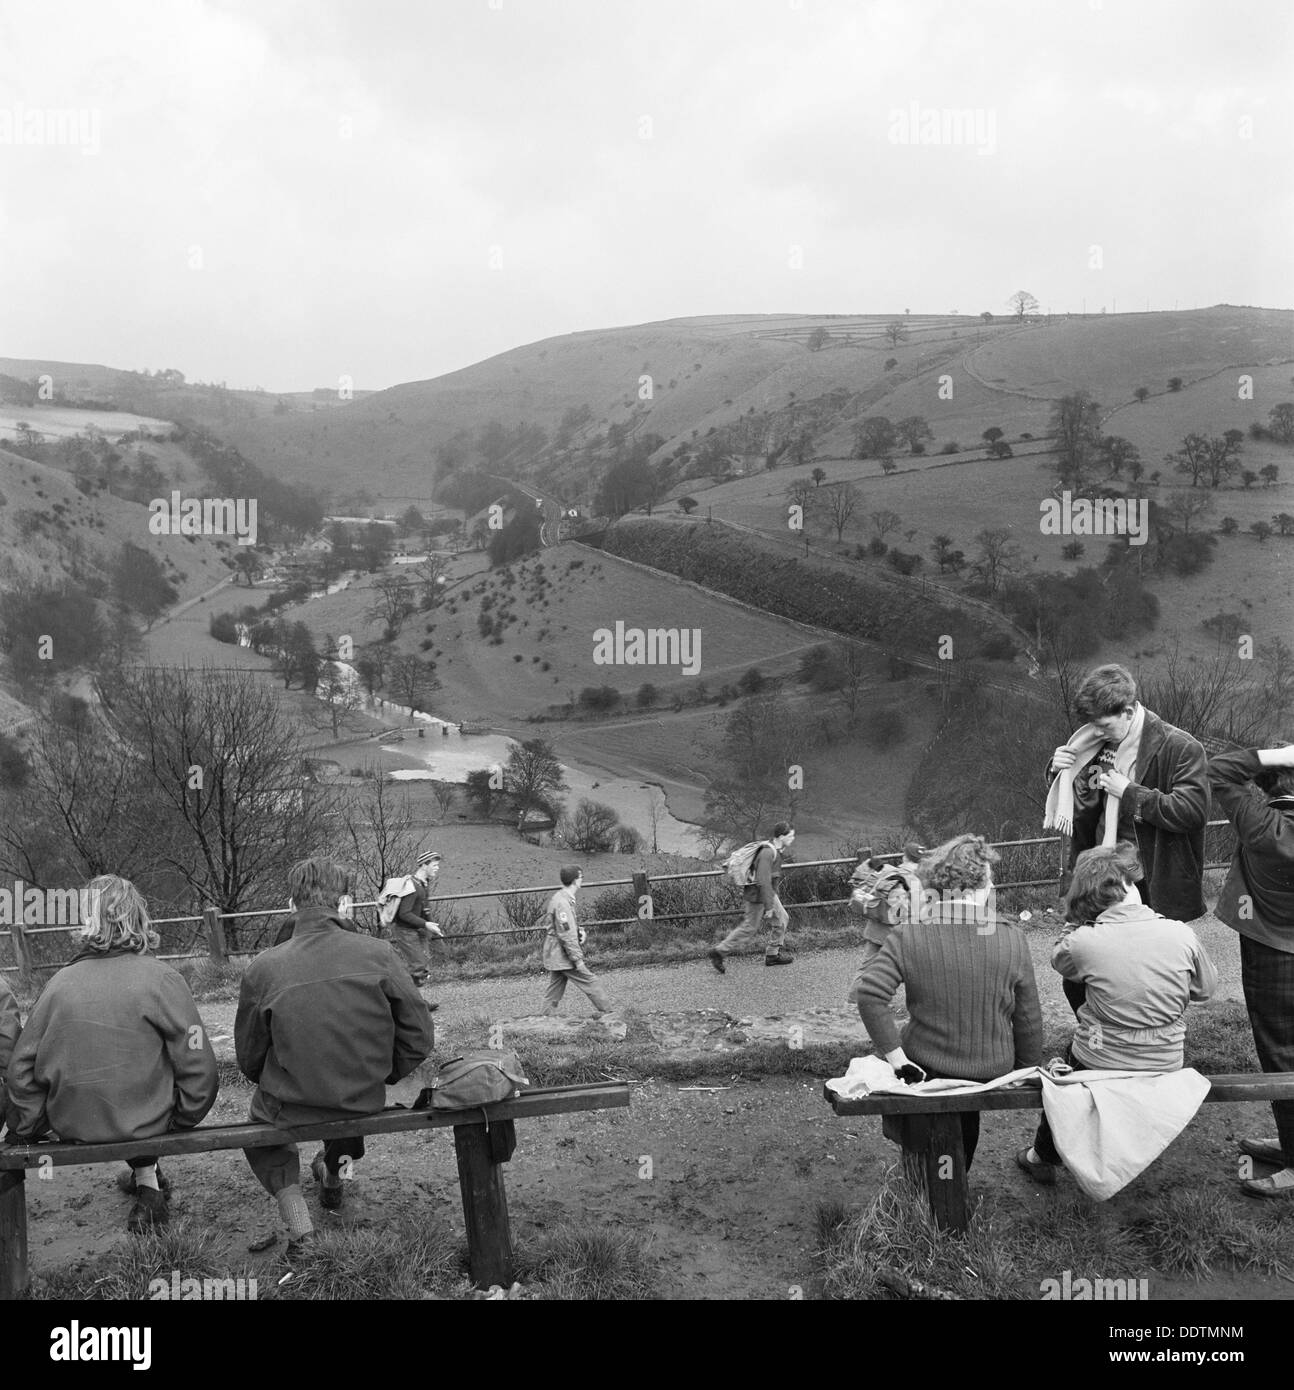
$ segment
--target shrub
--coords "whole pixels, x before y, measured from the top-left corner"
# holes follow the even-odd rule
[[[909,554],[895,549],[889,553],[888,562],[899,574],[909,576],[915,573],[922,567],[922,557],[918,554]]]
[[[957,454],[960,450],[959,444],[955,441],[948,441],[940,448],[939,453],[943,455]]]
[[[209,615],[209,634],[215,640],[223,643],[236,645],[238,641],[237,626],[233,613],[225,613],[213,613]]]
[[[762,689],[766,682],[762,672],[756,667],[752,667],[745,672],[736,684],[743,695],[752,695],[757,693]]]
[[[925,442],[917,441],[911,447],[911,453],[914,455],[924,455],[927,451]]]
[[[1081,541],[1074,540],[1069,542],[1062,546],[1062,556],[1068,560],[1077,560],[1083,555],[1085,548]]]
[[[619,702],[621,697],[618,690],[608,685],[599,687],[587,686],[580,691],[578,702],[581,708],[599,712],[614,708]]]
[[[884,557],[888,552],[889,547],[885,542],[878,537],[873,537],[867,546],[867,551],[872,557],[879,558]]]
[[[1239,530],[1239,523],[1234,517],[1226,516],[1221,519],[1219,526],[1220,532],[1225,535],[1233,535]]]
[[[650,683],[643,683],[639,688],[635,697],[635,702],[638,708],[649,708],[655,705],[659,697],[658,689]]]
[[[1012,660],[1017,653],[1017,646],[1010,636],[1004,632],[995,632],[986,639],[981,648],[981,653],[986,659],[997,660]]]

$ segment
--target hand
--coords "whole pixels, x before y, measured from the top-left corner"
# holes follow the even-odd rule
[[[1058,771],[1062,771],[1073,766],[1076,756],[1075,751],[1066,745],[1061,745],[1054,750],[1052,761],[1052,767]]]
[[[1118,799],[1122,796],[1130,784],[1130,778],[1116,771],[1111,770],[1101,773],[1097,778],[1097,784],[1100,789],[1113,795]]]
[[[443,938],[444,934],[437,922],[427,920],[424,927],[431,936],[439,938]]]

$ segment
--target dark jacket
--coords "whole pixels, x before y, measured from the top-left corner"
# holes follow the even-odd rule
[[[15,998],[6,980],[0,974],[0,1128],[4,1122],[5,1100],[5,1074],[21,1031],[20,1015]]]
[[[1180,921],[1192,921],[1206,912],[1202,889],[1204,858],[1204,830],[1210,808],[1207,760],[1204,749],[1195,738],[1146,710],[1134,776],[1119,803],[1118,838],[1137,844],[1145,875],[1143,895],[1148,905],[1163,916]],[[1097,844],[1105,793],[1090,790],[1087,777],[1080,775],[1075,781],[1074,831],[1071,842],[1070,868],[1079,853]]]
[[[141,1140],[197,1125],[213,1105],[219,1087],[214,1052],[186,982],[173,968],[149,955],[115,949],[106,953],[84,952],[54,975],[31,1012],[10,1060],[8,1079],[9,1122],[13,1133],[33,1137],[51,1127],[63,1140],[94,1142]]]
[[[413,891],[401,898],[399,908],[393,921],[397,925],[419,931],[425,931],[427,922],[427,903],[429,895],[428,886],[412,876]]]
[[[275,946],[281,945],[292,938],[297,924],[299,914],[295,912],[287,917],[276,934],[273,944]],[[352,919],[338,917],[338,922],[342,929],[351,932],[358,932],[358,927]]]
[[[1278,950],[1294,953],[1294,797],[1258,798],[1245,785],[1264,770],[1254,749],[1230,751],[1210,758],[1209,766],[1213,793],[1220,809],[1236,829],[1238,844],[1214,915],[1243,935]]]
[[[429,1011],[390,944],[343,928],[343,918],[321,907],[301,908],[294,934],[284,945],[256,956],[243,975],[235,1024],[236,1056],[240,1070],[257,1085],[268,1110],[281,1124],[290,1125],[380,1111],[385,1105],[385,1087],[408,1075],[431,1051],[433,1038]]]
[[[1042,1059],[1043,1029],[1033,966],[1025,937],[1020,928],[1000,918],[985,925],[955,920],[952,906],[935,908],[929,920],[894,928],[876,956],[862,966],[855,982],[859,1012],[878,1053],[884,1055],[901,1045],[899,1032],[889,1006],[900,983],[904,986],[910,1020],[903,1031],[901,1044],[910,1061],[941,1075],[976,1081],[990,1080],[1018,1068],[1038,1065]]]

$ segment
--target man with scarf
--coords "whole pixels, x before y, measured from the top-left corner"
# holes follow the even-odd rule
[[[1237,848],[1214,915],[1239,933],[1243,989],[1259,1062],[1264,1073],[1294,1072],[1294,745],[1265,749],[1240,749],[1211,756],[1209,767],[1215,799],[1236,830]],[[1245,1179],[1241,1185],[1249,1196],[1294,1199],[1294,1102],[1272,1101],[1278,1139],[1248,1138],[1240,1140],[1241,1151],[1278,1168],[1272,1176]],[[1247,785],[1252,781],[1264,795],[1254,798]]]
[[[1206,750],[1193,736],[1159,718],[1138,701],[1135,680],[1126,668],[1111,663],[1089,671],[1075,695],[1075,709],[1086,722],[1053,754],[1050,769],[1054,776],[1047,799],[1044,829],[1054,828],[1071,837],[1069,870],[1083,850],[1127,841],[1136,845],[1145,876],[1136,886],[1144,903],[1166,918],[1187,923],[1203,915],[1204,830],[1210,806]],[[1066,980],[1065,993],[1076,1012],[1084,999],[1083,985]]]

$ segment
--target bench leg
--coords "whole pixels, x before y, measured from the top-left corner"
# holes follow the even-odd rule
[[[0,1301],[21,1298],[27,1291],[29,1284],[26,1207],[25,1172],[21,1170],[7,1170],[0,1173]]]
[[[959,1115],[955,1113],[938,1114],[888,1115],[883,1117],[883,1134],[901,1145],[905,1172],[912,1181],[926,1192],[932,1216],[940,1229],[961,1233],[967,1229],[969,1222],[969,1198]]]
[[[502,1164],[510,1158],[515,1146],[515,1129],[513,1121],[495,1121],[488,1129],[480,1123],[453,1127],[468,1246],[470,1278],[474,1286],[485,1288],[498,1284],[508,1289],[514,1281],[514,1265]]]

